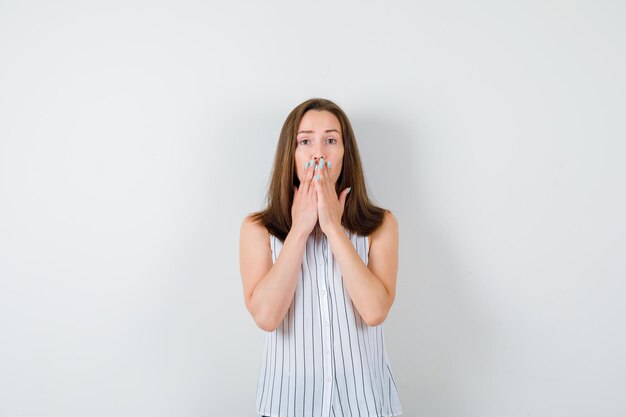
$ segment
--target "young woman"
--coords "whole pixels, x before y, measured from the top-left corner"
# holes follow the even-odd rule
[[[328,99],[310,99],[300,104],[288,115],[280,134],[265,209],[247,216],[240,227],[240,266],[246,306],[258,326],[267,332],[257,388],[257,412],[263,416],[284,417],[395,416],[403,413],[386,351],[382,325],[394,301],[398,263],[398,224],[392,212],[373,205],[368,199],[360,158],[351,124],[342,109]]]

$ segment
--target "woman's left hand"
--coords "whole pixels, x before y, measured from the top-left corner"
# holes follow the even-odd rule
[[[326,235],[334,228],[341,229],[341,220],[345,205],[346,197],[350,189],[346,187],[338,197],[335,190],[335,186],[332,180],[332,168],[327,167],[326,161],[324,161],[315,172],[313,181],[317,193],[318,211],[318,216],[320,227]]]

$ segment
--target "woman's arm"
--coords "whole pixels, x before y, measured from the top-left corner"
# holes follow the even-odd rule
[[[269,240],[269,233],[265,227],[251,221],[247,216],[241,225],[240,236],[240,270],[243,282],[245,303],[247,308],[260,328],[266,331],[272,331],[279,325],[287,312],[294,296],[299,272],[305,249],[308,233],[296,228],[292,228],[285,240],[279,256],[273,265]]]
[[[249,216],[245,218],[241,226],[240,237],[240,269],[243,282],[245,302],[257,325],[263,330],[272,331],[281,323],[293,299],[308,237],[317,221],[316,189],[311,185],[314,171],[313,163],[307,163],[303,168],[299,187],[294,187],[294,192],[291,210],[292,224],[276,262],[272,263],[271,250],[269,244],[269,233],[265,227],[252,221]]]
[[[327,234],[331,249],[342,273],[346,288],[354,305],[365,322],[370,326],[376,326],[384,322],[393,303],[395,297],[396,279],[398,267],[398,225],[395,216],[390,212],[386,212],[381,226],[369,237],[370,245],[368,263],[367,267],[356,251],[349,238],[341,228],[333,227]]]

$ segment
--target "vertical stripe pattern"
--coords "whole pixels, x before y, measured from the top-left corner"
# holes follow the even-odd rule
[[[266,332],[257,387],[257,412],[261,415],[275,417],[379,417],[396,416],[403,414],[397,388],[385,348],[383,325],[371,327],[364,322],[351,301],[338,266],[335,261],[326,237],[317,226],[308,238],[292,303],[281,324],[273,332]],[[369,237],[352,233],[344,228],[357,252],[367,266],[368,260]],[[273,263],[278,258],[283,241],[270,234],[270,245]]]

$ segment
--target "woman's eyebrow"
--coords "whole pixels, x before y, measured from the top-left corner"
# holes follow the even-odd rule
[[[325,133],[332,132],[336,132],[340,134],[340,132],[338,130],[334,129],[328,129],[330,130],[325,130]],[[310,130],[306,131],[299,131],[298,134],[305,133],[314,133],[314,131]]]

